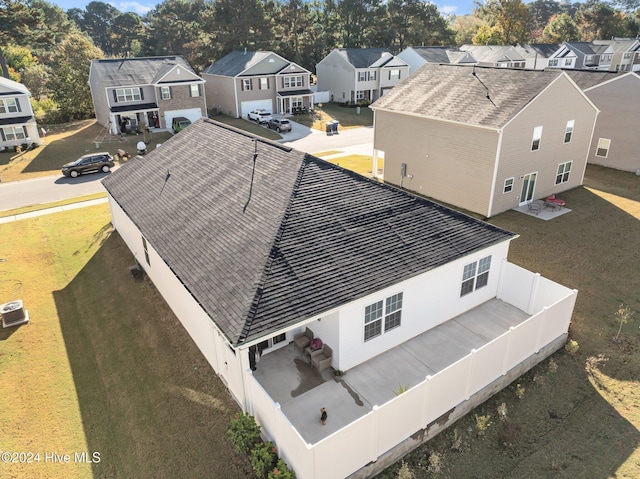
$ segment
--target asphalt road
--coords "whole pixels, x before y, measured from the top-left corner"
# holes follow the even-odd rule
[[[8,210],[30,205],[43,204],[104,192],[101,180],[110,173],[95,173],[73,178],[69,178],[59,175],[21,181],[4,183],[0,182],[0,211]],[[333,150],[339,150],[347,154],[359,154],[372,155],[373,141],[373,128],[369,127],[341,130],[338,134],[330,135],[295,124],[293,134],[284,133],[281,143],[301,151],[313,154]]]
[[[71,198],[89,195],[106,191],[101,184],[102,179],[110,173],[95,173],[73,178],[68,178],[61,175],[44,177],[21,181],[4,183],[0,182],[0,211],[12,209],[30,205],[50,203]]]

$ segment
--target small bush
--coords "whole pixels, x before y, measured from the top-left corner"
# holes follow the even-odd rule
[[[295,473],[289,469],[286,463],[281,459],[279,459],[275,467],[270,472],[269,470],[268,479],[295,479],[296,477]]]
[[[397,479],[415,479],[415,475],[414,474],[407,463],[403,461],[400,468],[397,473],[396,478]]]
[[[505,421],[507,418],[507,414],[508,410],[506,404],[504,402],[499,405],[497,409],[498,415],[501,421]]]
[[[555,362],[553,358],[550,358],[548,365],[548,370],[550,373],[554,373],[557,371],[558,367],[557,363]]]
[[[230,425],[227,431],[228,438],[235,448],[238,453],[249,453],[260,440],[260,426],[255,422],[255,418],[248,414],[244,413],[242,414],[235,414],[230,421]]]
[[[516,389],[516,396],[518,399],[522,399],[523,398],[525,393],[525,389],[521,384],[517,384]]]
[[[258,477],[262,478],[266,477],[269,471],[273,470],[276,465],[278,457],[276,449],[271,441],[257,445],[251,452],[251,464]]]
[[[428,472],[435,474],[441,473],[444,465],[443,455],[437,452],[432,451],[429,456],[428,461],[429,459],[429,464],[427,468]]]
[[[457,451],[461,451],[462,447],[462,436],[458,434],[458,430],[454,428],[453,435],[453,439],[451,447],[452,450]]]
[[[569,354],[573,356],[576,354],[579,349],[579,345],[577,341],[573,340],[569,340],[566,344],[564,350]]]
[[[476,432],[477,436],[484,436],[488,428],[491,424],[491,417],[488,415],[483,415],[481,416],[475,415],[476,423]]]

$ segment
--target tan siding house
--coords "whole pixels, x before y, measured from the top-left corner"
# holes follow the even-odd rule
[[[378,171],[376,158],[383,151],[385,160],[383,177],[385,181],[435,199],[488,217],[546,196],[568,190],[582,184],[588,150],[598,110],[566,73],[557,71],[536,71],[428,64],[419,70],[407,81],[371,106],[375,113],[374,132],[374,171]]]
[[[590,99],[601,111],[597,120],[587,162],[626,171],[636,172],[640,171],[640,137],[637,133],[640,116],[638,109],[640,102],[640,77],[638,73],[627,73],[619,74],[595,72],[567,72],[582,89]]]
[[[312,110],[314,106],[314,95],[310,88],[310,72],[298,65],[272,52],[264,51],[235,51],[216,61],[201,73],[207,82],[205,87],[209,106],[225,114],[236,117],[246,117],[251,110],[261,109],[282,114],[294,113],[301,110]]]

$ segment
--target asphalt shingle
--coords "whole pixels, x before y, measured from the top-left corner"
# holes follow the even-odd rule
[[[203,118],[143,158],[135,158],[102,181],[107,190],[138,227],[144,236],[234,345],[255,339],[322,313],[483,248],[513,238],[513,234],[395,188],[384,185],[314,157]],[[253,153],[257,152],[253,182]]]

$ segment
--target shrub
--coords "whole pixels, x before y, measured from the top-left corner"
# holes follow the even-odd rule
[[[507,418],[507,413],[508,411],[506,403],[505,404],[504,402],[499,405],[497,409],[498,415],[501,421],[505,421]]]
[[[414,474],[411,470],[407,463],[403,461],[401,466],[397,473],[396,478],[397,479],[415,479],[415,475]]]
[[[428,472],[435,474],[438,474],[442,472],[443,462],[443,457],[439,452],[432,451],[429,456],[429,464],[427,468]]]
[[[295,479],[296,477],[295,473],[289,469],[286,463],[281,459],[279,459],[275,467],[270,472],[269,470],[268,479]]]
[[[558,367],[557,363],[555,362],[553,358],[550,358],[548,365],[548,368],[549,372],[554,373],[557,371]]]
[[[491,417],[488,415],[483,415],[481,416],[475,415],[476,423],[476,432],[477,436],[484,436],[488,428],[491,424]]]
[[[522,399],[523,398],[525,393],[525,389],[521,384],[517,384],[516,389],[516,396],[518,399]]]
[[[255,418],[248,414],[245,413],[241,414],[235,414],[230,421],[230,425],[227,431],[228,438],[235,448],[238,453],[247,453],[252,450],[255,445],[259,443],[260,439],[260,426],[255,422]]]
[[[276,449],[271,441],[257,445],[251,452],[251,464],[258,477],[263,478],[276,466],[277,460],[277,456]]]
[[[566,343],[565,347],[565,351],[572,356],[576,354],[579,348],[579,345],[577,341],[574,340],[570,340]]]

